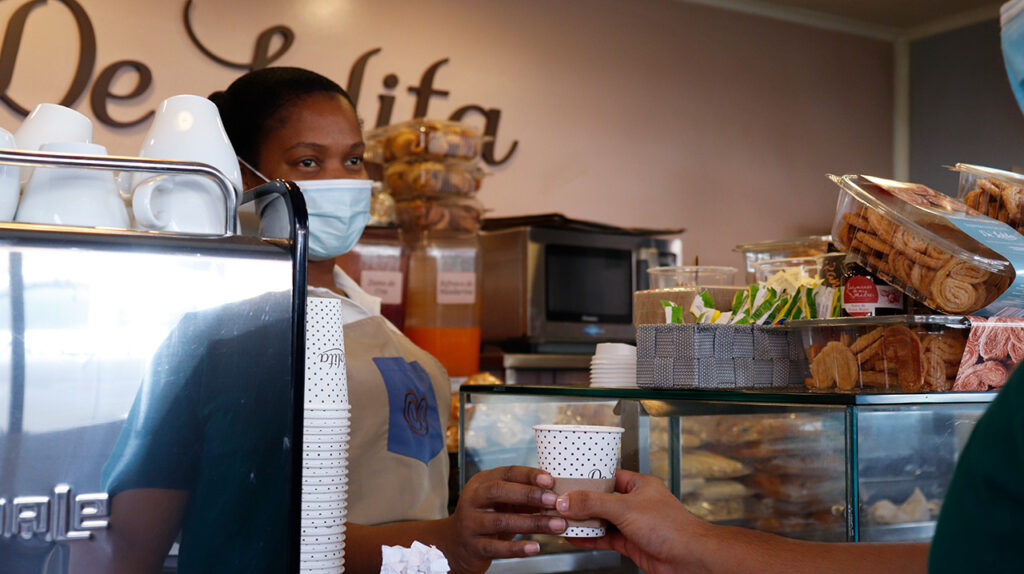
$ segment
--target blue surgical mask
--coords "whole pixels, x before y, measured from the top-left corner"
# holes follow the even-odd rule
[[[1024,110],[1024,0],[1013,0],[1002,5],[1000,10],[1001,38],[1002,51],[1005,65],[1013,92],[1019,106]]]
[[[309,259],[315,261],[332,259],[349,251],[356,245],[370,218],[372,180],[327,179],[296,181],[304,197],[308,214],[309,240]],[[278,197],[257,201],[257,210],[261,218],[261,237],[288,237],[288,225],[283,199]]]
[[[314,261],[332,259],[349,251],[357,244],[370,218],[372,180],[332,179],[330,180],[318,180],[296,181],[304,197],[308,213],[309,237],[309,258]]]

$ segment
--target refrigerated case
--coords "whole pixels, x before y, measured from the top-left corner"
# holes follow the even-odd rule
[[[957,459],[973,427],[996,393],[878,394],[617,389],[524,386],[465,386],[461,387],[460,450],[460,485],[476,472],[508,464],[537,465],[532,425],[555,423],[624,426],[621,468],[658,475],[691,512],[713,522],[754,528],[796,538],[825,541],[929,541],[934,532],[935,520]],[[578,553],[557,538],[541,538],[543,554],[517,566],[517,571],[579,571],[600,568],[631,570],[631,565],[611,554],[591,551]],[[499,562],[495,568],[512,567]]]

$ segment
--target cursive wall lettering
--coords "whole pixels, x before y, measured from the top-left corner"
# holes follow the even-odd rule
[[[14,100],[8,93],[26,22],[31,12],[36,8],[47,3],[47,0],[32,0],[19,7],[12,16],[5,30],[3,43],[0,49],[0,100],[19,115],[26,116],[30,111]],[[79,34],[79,56],[74,76],[66,94],[58,101],[61,105],[72,106],[84,92],[94,69],[96,57],[96,38],[94,29],[88,16],[80,4],[74,0],[58,0],[72,12]]]
[[[111,104],[140,97],[153,85],[153,73],[147,65],[137,60],[127,59],[116,61],[103,68],[96,77],[90,89],[89,82],[96,67],[97,37],[88,14],[77,0],[54,0],[71,11],[78,33],[78,61],[69,87],[58,103],[71,107],[89,90],[89,104],[96,120],[111,128],[128,128],[148,121],[155,112],[150,109],[135,119],[117,120],[110,110]],[[255,41],[250,62],[235,62],[214,53],[199,40],[192,22],[193,0],[186,0],[183,10],[184,30],[197,51],[217,64],[233,69],[249,71],[265,68],[284,56],[296,40],[296,33],[286,26],[276,25],[260,32]],[[30,110],[8,94],[27,22],[34,9],[47,4],[48,0],[28,0],[14,11],[7,23],[0,48],[0,101],[23,118]],[[449,119],[460,121],[472,113],[481,116],[485,123],[484,134],[489,137],[482,150],[482,158],[489,165],[505,164],[518,148],[518,141],[513,141],[501,157],[495,151],[502,110],[466,103],[451,113]],[[448,57],[431,63],[422,74],[417,85],[409,85],[406,92],[415,98],[413,118],[427,117],[431,98],[449,98],[451,91],[435,87],[439,70],[449,62]],[[391,124],[399,78],[395,73],[386,73],[382,78],[383,92],[377,95],[378,108],[375,117],[375,127]],[[359,101],[370,60],[383,50],[378,47],[362,53],[354,62],[349,72],[347,90],[355,103]],[[135,84],[124,93],[115,93],[112,88],[116,80],[124,74],[134,75]]]

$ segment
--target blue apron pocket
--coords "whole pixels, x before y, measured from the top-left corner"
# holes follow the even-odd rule
[[[386,386],[389,404],[388,451],[413,458],[427,464],[443,449],[444,443],[436,396],[428,374],[417,361],[407,362],[399,357],[373,358]]]

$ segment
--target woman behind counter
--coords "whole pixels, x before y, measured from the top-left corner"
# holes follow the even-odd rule
[[[449,379],[435,358],[415,346],[373,308],[369,310],[354,300],[374,302],[334,265],[334,258],[353,247],[367,218],[341,217],[348,222],[318,237],[318,227],[310,227],[309,295],[342,299],[352,427],[350,443],[348,513],[345,566],[349,572],[379,572],[382,544],[409,546],[414,540],[438,546],[448,558],[454,572],[484,572],[494,558],[529,556],[540,551],[537,542],[511,539],[518,533],[560,534],[567,526],[563,518],[536,515],[541,508],[554,508],[553,478],[538,469],[508,466],[476,474],[466,485],[453,515],[447,516],[448,460],[442,437],[450,410]],[[237,520],[230,509],[246,505],[236,491],[218,486],[217,513],[203,506],[211,494],[198,492],[211,481],[201,460],[191,454],[175,460],[145,452],[145,445],[166,435],[134,407],[120,441],[104,471],[104,480],[112,496],[110,541],[106,543],[108,572],[157,572],[180,529],[180,572],[224,572],[225,565],[212,563],[233,551],[217,545],[218,521]],[[253,169],[243,171],[247,188],[262,183],[261,177],[295,180],[367,178],[363,161],[364,143],[353,103],[342,87],[322,76],[299,68],[268,68],[246,74],[210,98],[218,105],[225,128],[240,158]],[[429,405],[427,416],[432,433],[415,432],[402,416],[402,405],[389,405],[388,395],[415,393]],[[307,202],[311,215],[332,216],[361,206]],[[220,313],[198,322],[223,324],[230,313]],[[196,441],[225,439],[191,431]],[[184,384],[188,388],[203,388],[203,381]],[[145,508],[145,513],[118,510]],[[206,428],[199,421],[190,427]],[[182,480],[167,479],[181,473]]]
[[[444,369],[434,358],[414,345],[378,313],[369,312],[350,299],[344,299],[348,381],[353,405],[349,492],[349,519],[346,564],[352,571],[379,571],[380,545],[409,544],[414,540],[437,545],[449,558],[455,571],[484,571],[492,558],[530,555],[540,550],[535,542],[508,540],[516,533],[558,533],[564,530],[564,521],[526,514],[500,512],[505,504],[552,508],[556,497],[545,489],[553,484],[550,477],[532,468],[502,468],[475,476],[465,487],[453,516],[446,517],[448,460],[442,438],[450,410],[450,384]],[[228,134],[241,158],[267,178],[297,180],[367,177],[363,160],[365,146],[352,100],[340,86],[323,76],[297,68],[270,68],[249,73],[233,82],[227,91],[210,96],[220,110]],[[436,399],[429,415],[440,422],[436,442],[411,431],[398,410],[389,409],[386,387],[399,386],[415,389],[416,372],[406,368],[406,361],[418,363],[429,377]],[[308,263],[310,295],[327,295],[322,290],[343,294],[359,289],[334,263],[335,255]],[[262,183],[257,174],[245,169],[247,188]],[[395,442],[411,443],[403,455],[388,449]]]

